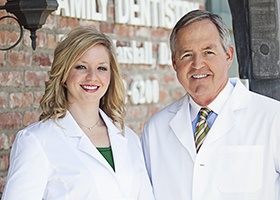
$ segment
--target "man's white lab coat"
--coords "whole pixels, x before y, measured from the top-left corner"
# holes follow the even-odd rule
[[[229,79],[234,86],[231,95],[208,133],[207,137],[198,154],[196,154],[193,131],[190,117],[189,104],[189,97],[187,95],[168,106],[152,117],[146,125],[142,137],[142,141],[147,168],[154,190],[155,196],[157,200],[250,200],[280,200],[280,179],[279,175],[280,161],[280,102],[268,98],[251,92],[246,89],[238,79]]]

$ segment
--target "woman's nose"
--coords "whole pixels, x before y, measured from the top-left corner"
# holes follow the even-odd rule
[[[93,80],[97,78],[97,74],[96,70],[92,69],[90,69],[87,74],[86,78],[88,79],[92,79]]]

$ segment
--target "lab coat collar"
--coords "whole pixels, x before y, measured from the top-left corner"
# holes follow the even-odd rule
[[[68,137],[81,137],[85,135],[69,111],[67,111],[65,117],[57,120],[58,125],[62,127],[67,138]],[[114,134],[121,134],[121,131],[115,126],[110,118],[105,114],[103,110],[99,109],[99,112],[101,116],[107,127],[109,135]]]
[[[73,138],[78,138],[75,147],[81,151],[91,156],[105,166],[110,171],[115,174],[112,168],[105,159],[99,152],[79,126],[76,122],[72,116],[70,112],[67,111],[66,116],[63,118],[58,120],[58,125],[63,127],[63,131],[66,137],[70,139]],[[127,149],[127,139],[123,136],[121,131],[115,126],[110,118],[99,108],[99,112],[107,127],[111,147],[113,152],[113,156],[115,167],[116,175],[118,174],[117,172],[121,170],[125,164],[125,156]]]
[[[229,131],[234,125],[236,120],[235,117],[235,112],[241,109],[245,109],[249,104],[250,99],[248,90],[241,82],[238,78],[230,78],[229,81],[234,87],[234,88],[228,100],[223,107],[221,112],[210,130],[206,139],[200,150],[201,152],[209,144],[210,144],[229,132]],[[174,104],[169,108],[169,112],[174,113],[174,116],[171,120],[169,125],[178,139],[181,143],[188,151],[193,160],[195,159],[196,155],[192,126],[191,123],[190,108],[189,104],[190,100],[187,94],[180,99]],[[183,118],[185,123],[181,123]]]
[[[173,118],[171,120],[169,124],[170,127],[173,131],[175,135],[183,146],[184,146],[189,153],[193,160],[195,159],[196,153],[193,134],[192,129],[190,113],[189,101],[189,97],[190,96],[186,95],[180,99],[177,103],[170,107],[169,112],[171,112],[175,114]],[[182,119],[184,119],[184,123],[182,123]]]
[[[209,131],[205,140],[201,148],[200,147],[200,152],[204,151],[204,149],[207,149],[207,146],[216,141],[225,135],[229,133],[229,132],[234,126],[236,122],[236,113],[240,110],[245,109],[249,106],[250,98],[249,92],[248,90],[241,82],[238,78],[230,78],[230,81],[234,88],[230,96],[216,119],[215,123],[213,125]]]

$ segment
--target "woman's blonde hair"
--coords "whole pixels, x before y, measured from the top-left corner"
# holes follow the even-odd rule
[[[46,83],[45,92],[40,102],[40,106],[42,113],[39,119],[45,121],[51,118],[54,120],[65,117],[67,109],[67,103],[68,105],[67,96],[66,81],[68,77],[70,69],[83,54],[85,52],[90,48],[97,45],[101,45],[105,46],[108,52],[110,60],[111,80],[107,91],[103,97],[101,98],[99,107],[112,119],[114,124],[118,126],[122,130],[124,130],[124,122],[123,118],[125,113],[125,92],[122,78],[119,71],[114,44],[108,36],[92,28],[80,27],[82,28],[77,28],[71,31],[63,41],[59,43],[54,52],[54,58],[51,69],[49,73],[49,79]]]

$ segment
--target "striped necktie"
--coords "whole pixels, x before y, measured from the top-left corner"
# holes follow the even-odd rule
[[[209,108],[204,107],[200,109],[199,114],[200,112],[200,117],[196,125],[195,139],[195,143],[197,152],[198,152],[204,141],[208,132],[210,129],[206,121],[207,117],[211,111]]]

